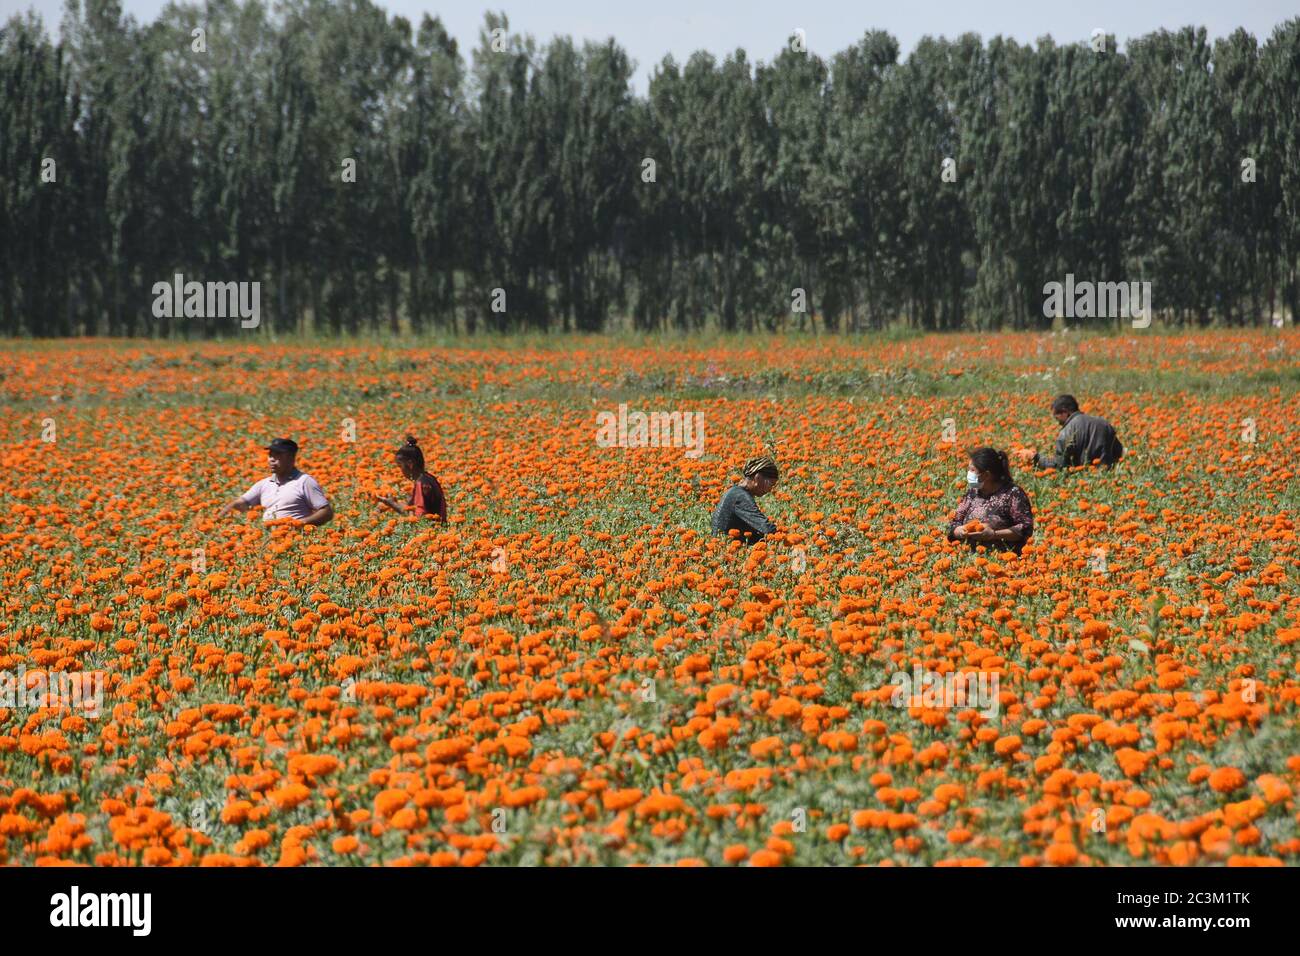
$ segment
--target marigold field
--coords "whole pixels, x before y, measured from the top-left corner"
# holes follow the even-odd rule
[[[424,347],[278,344],[9,344],[1,354],[0,669],[32,679],[67,670],[105,675],[104,708],[0,708],[0,861],[10,864],[227,865],[705,864],[710,865],[1280,865],[1300,860],[1299,551],[1297,546],[1298,334],[1273,330],[1081,337],[1076,333],[864,339],[739,339]],[[1049,448],[1058,430],[1046,406],[1062,390],[1116,424],[1127,453],[1114,472],[1013,470],[1034,504],[1036,533],[1022,555],[972,553],[944,539],[972,445]],[[217,509],[266,473],[265,441],[284,434],[300,442],[299,466],[320,480],[338,515],[322,529],[262,525],[257,511],[216,519]],[[780,462],[781,483],[761,504],[782,532],[750,549],[707,534],[710,511],[745,460],[769,450]],[[705,451],[597,446],[596,415],[623,402],[632,410],[704,412]],[[399,517],[373,503],[373,493],[407,493],[391,455],[407,432],[417,435],[449,498],[450,523]],[[893,677],[918,671],[996,675],[997,709],[893,707]]]

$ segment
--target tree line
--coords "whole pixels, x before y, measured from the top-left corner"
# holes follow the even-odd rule
[[[1262,44],[1243,29],[1211,43],[1202,27],[1157,32],[1117,46],[1113,36],[1025,45],[1000,37],[924,38],[905,60],[891,35],[871,30],[827,59],[805,48],[802,37],[776,38],[770,62],[698,52],[682,65],[667,56],[653,68],[645,96],[632,90],[633,62],[616,42],[535,41],[488,12],[468,61],[436,17],[415,26],[366,0],[172,3],[149,25],[123,16],[119,0],[69,0],[57,42],[34,13],[12,17],[0,30],[0,335],[210,336],[239,334],[239,322],[213,315],[158,314],[154,285],[174,281],[259,282],[263,329],[288,332],[821,328],[859,331],[903,324],[926,329],[1045,328],[1044,284],[1065,279],[1150,282],[1156,317],[1175,324],[1258,324],[1300,308],[1300,17],[1282,24]]]

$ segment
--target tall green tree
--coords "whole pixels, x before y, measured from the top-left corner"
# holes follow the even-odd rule
[[[1052,280],[1151,281],[1157,314],[1179,322],[1259,322],[1300,306],[1300,179],[1290,158],[1300,151],[1294,77],[1300,74],[1300,17],[1283,24],[1262,44],[1241,29],[1213,43],[1196,26],[1103,44],[924,38],[902,63],[895,39],[877,31],[824,58],[789,43],[758,62],[740,49],[719,60],[704,52],[656,64],[645,96],[632,92],[633,65],[617,42],[536,41],[511,31],[504,14],[487,13],[468,66],[440,21],[424,16],[417,29],[369,0],[223,0],[170,3],[152,23],[137,25],[115,0],[70,0],[57,42],[33,14],[9,19],[0,33],[0,334],[226,335],[234,317],[153,315],[153,285],[180,273],[195,281],[260,282],[263,329],[337,334],[492,328],[595,332],[628,321],[638,329],[837,327],[878,329],[902,320],[924,329],[1045,327],[1043,286]]]

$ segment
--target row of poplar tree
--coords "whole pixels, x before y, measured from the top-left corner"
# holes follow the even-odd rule
[[[56,38],[32,13],[10,19],[0,32],[0,335],[227,335],[239,332],[236,318],[155,316],[155,282],[260,282],[262,330],[334,332],[808,327],[864,330],[904,323],[927,329],[1044,327],[1044,284],[1054,281],[1149,281],[1158,322],[1239,324],[1297,315],[1300,234],[1300,18],[1283,23],[1262,44],[1244,30],[1212,42],[1194,26],[1131,39],[1120,52],[1113,36],[1026,45],[1002,38],[923,39],[904,61],[888,33],[869,31],[827,59],[804,48],[802,36],[774,37],[775,57],[755,64],[744,51],[656,64],[644,96],[633,90],[634,64],[616,43],[535,42],[489,12],[468,59],[436,18],[413,25],[364,0],[173,3],[150,25],[123,16],[118,0],[71,0]]]

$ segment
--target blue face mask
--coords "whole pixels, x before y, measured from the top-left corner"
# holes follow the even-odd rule
[[[970,488],[978,485],[979,481],[978,473],[973,469],[967,471],[966,478],[967,484]]]

